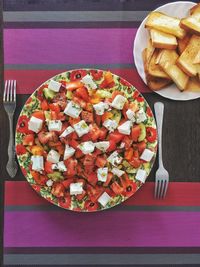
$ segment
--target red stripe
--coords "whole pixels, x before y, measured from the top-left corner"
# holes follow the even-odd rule
[[[139,206],[200,206],[200,183],[186,182],[176,182],[170,183],[167,195],[164,200],[155,200],[153,197],[154,183],[148,181],[135,195],[125,202],[124,201],[123,205],[128,206],[138,205]],[[48,202],[42,198],[35,192],[33,190],[30,185],[26,182],[13,182],[7,181],[5,185],[5,189],[6,193],[5,196],[5,205],[8,206],[13,205],[17,206],[22,205],[48,205]]]
[[[9,79],[13,79],[17,80],[17,93],[20,94],[31,94],[37,87],[50,78],[61,72],[65,71],[64,69],[62,70],[6,70],[4,76],[5,80]],[[143,82],[135,69],[111,69],[112,72],[126,79],[132,84],[141,92],[151,92],[148,88]]]

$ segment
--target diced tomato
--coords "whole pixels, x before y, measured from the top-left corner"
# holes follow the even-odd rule
[[[78,158],[76,159],[83,157],[84,155],[80,149],[77,149],[75,153],[75,158]]]
[[[157,133],[156,129],[151,127],[147,127],[146,130],[147,137],[146,135],[146,137],[147,141],[152,143],[156,141],[157,137]]]
[[[125,149],[129,149],[131,146],[133,142],[128,136],[126,136],[124,137],[122,142],[126,143],[125,144]]]
[[[102,168],[106,165],[107,161],[103,156],[98,156],[95,161],[95,165],[100,168]]]
[[[73,101],[81,106],[81,108],[85,109],[85,108],[87,104],[84,100],[78,97],[74,96],[73,97],[72,101],[73,99]]]
[[[36,91],[37,97],[41,102],[44,98],[43,92],[44,88],[47,88],[48,86],[49,85],[45,84],[43,85]]]
[[[103,122],[113,117],[113,114],[111,112],[107,111],[102,115],[102,122]]]
[[[67,190],[72,182],[73,184],[75,180],[74,179],[74,178],[69,178],[63,181],[62,182],[63,185]]]
[[[100,128],[101,124],[102,116],[97,114],[95,114],[95,121],[96,123]]]
[[[93,123],[94,121],[93,113],[91,112],[86,111],[82,111],[81,114],[82,120],[84,120],[84,121],[89,123]]]
[[[75,81],[80,80],[85,76],[87,75],[87,71],[85,70],[75,70],[71,72],[70,75],[70,81]]]
[[[26,145],[33,146],[34,144],[34,134],[28,134],[24,136],[23,139],[23,145],[28,146]]]
[[[49,174],[49,173],[53,173],[53,171],[52,167],[53,163],[48,161],[45,161],[44,168],[45,172]]]
[[[115,98],[117,95],[123,95],[121,96],[125,95],[120,91],[116,90],[112,93],[112,96],[110,100],[112,102]]]
[[[125,119],[127,119],[127,114],[126,113],[129,108],[129,102],[127,101],[124,105],[123,110],[122,108],[122,113]]]
[[[125,150],[124,156],[126,160],[129,160],[127,161],[131,160],[132,156],[133,158],[133,148],[130,147],[128,150]]]
[[[23,133],[26,134],[32,133],[34,132],[28,129],[28,124],[29,120],[27,116],[23,115],[19,117],[17,125],[17,132]]]
[[[108,86],[112,84],[113,87],[115,84],[113,78],[113,76],[111,72],[107,71],[104,75],[104,79],[102,83],[100,84],[100,88],[105,88],[110,87]]]
[[[58,115],[55,111],[51,111],[51,120],[57,120],[57,115]]]
[[[70,195],[65,193],[65,196],[62,198],[60,198],[58,203],[60,207],[67,209],[70,207],[71,203],[71,196]]]
[[[76,132],[74,132],[70,135],[71,139],[77,140],[79,138]]]
[[[94,152],[92,154],[93,157],[95,158],[103,153],[104,152],[96,148]]]
[[[72,140],[69,140],[68,144],[69,142],[69,146],[73,147],[74,149],[78,149],[77,148],[79,144],[79,142],[78,142],[74,139],[70,139]]]
[[[122,186],[123,186],[123,190],[122,194],[127,197],[130,197],[131,196],[136,192],[137,188],[137,184],[133,181],[129,179],[126,175],[122,175],[124,176],[120,178]]]
[[[62,197],[64,197],[65,192],[65,188],[63,184],[61,183],[54,183],[52,187],[51,193],[55,196],[59,198]]]
[[[66,83],[66,89],[70,91],[73,91],[84,86],[80,81],[74,81],[72,82]]]
[[[135,102],[131,102],[129,105],[129,109],[130,109],[134,112],[136,112],[138,109],[138,104],[135,100]]]
[[[20,144],[17,144],[19,145],[16,145],[16,154],[18,155],[22,155],[26,153],[27,151],[24,145]]]
[[[67,166],[67,170],[66,172],[67,176],[72,176],[76,175],[77,171],[76,169],[77,165],[77,160],[72,158],[70,158],[64,161],[66,168]]]
[[[117,147],[116,144],[114,140],[110,140],[109,142],[110,142],[109,148],[105,151],[110,152],[111,152],[115,150],[116,150]]]
[[[107,135],[108,131],[106,128],[102,127],[103,128],[100,128],[99,140],[105,140]]]
[[[32,115],[32,116],[42,120],[44,121],[45,120],[44,111],[35,111]]]
[[[42,156],[44,151],[44,148],[43,147],[38,145],[33,145],[35,146],[30,147],[31,153],[34,155],[38,155]]]
[[[44,110],[44,111],[49,109],[49,107],[48,103],[46,99],[44,99],[43,101],[42,99],[41,105],[41,109]]]
[[[109,172],[108,173],[108,174],[106,182],[105,181],[103,185],[105,186],[108,186],[111,181],[113,177],[113,173]]]
[[[98,203],[97,202],[93,202],[89,200],[88,199],[85,203],[84,208],[85,209],[89,211],[96,211],[98,208]]]
[[[141,132],[141,127],[139,125],[135,125],[132,127],[131,134],[132,140],[135,142],[137,142]]]
[[[99,70],[92,70],[90,71],[92,76],[94,79],[95,80],[100,80],[103,76],[103,71]]]
[[[95,124],[91,124],[89,125],[90,131],[91,140],[94,142],[98,140],[99,137],[101,132],[98,126],[94,123]]]
[[[92,185],[95,186],[96,185],[98,181],[97,174],[94,172],[92,173],[88,175],[89,174],[85,174],[88,182]]]
[[[154,116],[153,115],[153,114],[149,106],[148,106],[146,110],[147,115],[150,117]]]
[[[142,163],[140,159],[138,158],[133,157],[129,162],[134,168],[139,168],[141,164]]]
[[[91,137],[89,132],[88,134],[83,135],[81,138],[81,142],[91,141]]]
[[[88,154],[86,155],[85,156],[83,164],[85,166],[89,166],[93,165],[94,167],[94,163],[95,159],[93,155]]]
[[[138,150],[141,155],[142,153],[146,147],[146,145],[145,141],[141,141],[143,142],[137,143]]]
[[[62,144],[58,146],[56,146],[56,149],[61,156],[65,155],[64,154],[65,148]]]
[[[116,181],[112,183],[110,187],[113,191],[116,195],[117,193],[117,195],[122,193],[124,189],[123,190],[123,186],[122,188],[117,181]]]
[[[101,100],[100,96],[98,94],[94,93],[94,94],[90,96],[90,103],[92,104],[96,104],[100,102]]]
[[[112,140],[113,141],[117,144],[119,142],[124,138],[124,135],[120,133],[116,130],[114,132],[110,133],[109,138],[110,142]]]
[[[69,120],[69,124],[72,126],[77,123],[80,122],[80,117],[76,118],[74,118],[70,117]]]
[[[86,195],[86,191],[84,189],[82,194],[80,194],[76,195],[76,199],[79,201],[81,201]]]
[[[93,111],[93,107],[91,103],[86,103],[85,110],[89,112],[92,112]]]
[[[130,87],[131,85],[129,82],[122,78],[120,78],[120,83],[125,86]]]
[[[55,103],[59,105],[61,110],[63,111],[66,107],[67,103],[66,98],[66,89],[63,90],[63,92],[62,92],[62,88],[61,86],[60,93],[57,93],[55,97],[54,97],[52,101],[54,102],[52,103]]]
[[[36,183],[40,185],[45,185],[48,179],[46,176],[42,175],[38,172],[34,171],[31,171],[31,174]]]
[[[55,132],[46,132],[42,131],[38,133],[38,138],[40,142],[40,143],[45,144],[49,142],[49,141],[56,142],[58,141],[58,137]]]
[[[87,190],[88,194],[89,197],[92,202],[96,202],[98,199],[103,193],[104,189],[96,186],[95,188],[88,184],[87,186]]]
[[[89,96],[88,91],[85,87],[81,87],[77,89],[76,88],[75,95],[76,96],[82,99],[87,102],[89,101]]]
[[[52,111],[54,111],[58,114],[60,111],[60,105],[59,107],[58,103],[50,103],[49,105],[49,109]]]

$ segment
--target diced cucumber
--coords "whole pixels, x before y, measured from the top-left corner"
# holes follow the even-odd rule
[[[131,166],[128,161],[124,160],[123,160],[122,164],[124,167],[125,171],[129,174],[135,174],[136,173],[136,169]]]
[[[139,124],[139,125],[141,129],[141,132],[139,137],[138,140],[140,142],[144,140],[146,136],[146,128],[144,124],[142,123]]]
[[[44,111],[45,119],[46,121],[50,121],[51,119],[51,111]]]
[[[111,94],[108,90],[97,90],[96,92],[98,96],[100,96],[102,98],[110,98],[112,96],[112,92]]]
[[[73,96],[73,93],[70,91],[68,89],[66,95],[67,99],[71,100]]]
[[[48,178],[52,179],[54,182],[61,181],[59,180],[64,180],[64,178],[62,174],[58,171],[54,171],[53,173],[47,174]]]
[[[46,99],[53,99],[56,93],[56,92],[53,91],[47,88],[44,88],[43,92]]]
[[[115,120],[118,124],[120,122],[121,118],[121,112],[115,109],[114,108],[111,112],[113,115],[112,120]]]

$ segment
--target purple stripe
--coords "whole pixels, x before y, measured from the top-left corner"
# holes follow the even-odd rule
[[[4,29],[4,55],[5,64],[77,64],[81,62],[83,64],[95,64],[129,63],[133,63],[132,52],[133,41],[137,29],[125,29],[76,29],[78,30],[70,29]]]
[[[200,217],[200,212],[125,212],[115,212],[114,209],[112,211],[87,214],[74,213],[65,211],[45,212],[5,212],[4,247],[59,247],[112,247],[173,247],[200,247],[200,229],[199,225]]]

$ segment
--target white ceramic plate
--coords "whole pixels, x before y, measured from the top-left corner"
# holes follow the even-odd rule
[[[136,67],[137,70],[140,76],[145,83],[146,85],[146,80],[144,70],[142,57],[142,53],[143,49],[147,46],[147,42],[149,37],[148,31],[146,30],[144,26],[146,21],[146,17],[141,24],[137,32],[134,43],[133,54]],[[159,11],[160,11],[169,15],[182,18],[183,17],[187,16],[189,13],[189,9],[195,5],[197,3],[191,2],[187,2],[179,1],[177,2],[169,3],[162,6],[154,10]],[[156,93],[166,98],[168,98],[174,100],[179,100],[183,101],[195,99],[200,97],[200,92],[180,92],[176,85],[172,84],[172,85],[168,86],[163,89],[156,91]]]

